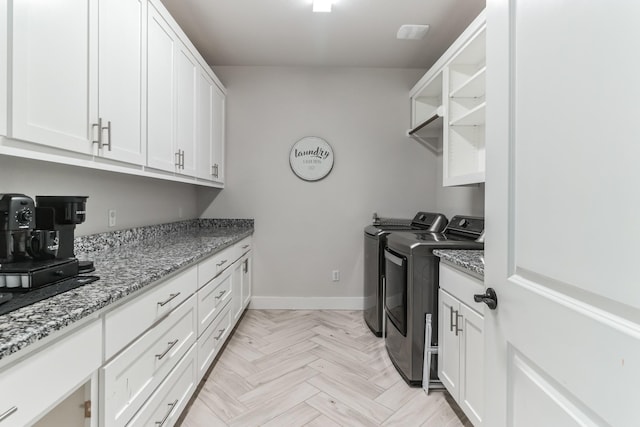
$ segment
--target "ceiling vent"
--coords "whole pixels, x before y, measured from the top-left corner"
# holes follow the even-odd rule
[[[402,25],[399,29],[397,33],[397,39],[418,40],[424,38],[429,29],[429,25],[418,25],[408,24],[406,25]]]

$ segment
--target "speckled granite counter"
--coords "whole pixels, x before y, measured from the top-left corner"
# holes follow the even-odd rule
[[[138,228],[77,238],[75,242],[75,250],[77,258],[93,260],[96,268],[92,275],[100,276],[100,280],[1,316],[0,321],[0,360],[102,309],[182,268],[189,266],[231,245],[253,233],[253,220],[205,220],[184,221],[168,224]]]
[[[451,250],[439,249],[432,252],[438,256],[445,262],[461,268],[468,271],[471,274],[481,279],[484,277],[484,250]]]

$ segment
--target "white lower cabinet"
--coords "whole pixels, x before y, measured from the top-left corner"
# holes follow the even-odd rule
[[[87,325],[39,350],[14,366],[0,372],[0,426],[5,427],[14,427],[30,425],[52,409],[73,392],[91,380],[93,374],[101,365],[102,321],[95,320]]]
[[[124,426],[131,418],[189,349],[196,342],[197,317],[196,298],[193,296],[156,326],[150,330],[132,344],[112,361],[102,368],[100,377],[105,391],[102,403],[102,413],[104,417],[104,424],[111,426]]]
[[[475,427],[482,425],[484,402],[483,388],[484,384],[484,339],[483,332],[484,326],[483,305],[473,302],[473,294],[484,293],[484,284],[473,277],[441,263],[440,266],[439,321],[438,377]]]
[[[174,425],[183,410],[186,406],[198,383],[196,356],[196,347],[194,344],[191,348],[162,384],[149,399],[135,416],[127,425],[132,427],[143,426],[160,426],[164,427]]]
[[[198,339],[197,348],[198,346],[198,380],[201,380],[217,355],[223,344],[230,333],[232,324],[231,309],[231,304],[226,304],[212,323],[206,328]]]
[[[238,320],[232,313],[236,293],[242,294],[243,276],[250,277],[251,238],[249,237],[225,249],[152,288],[138,297],[105,314],[105,351],[108,362],[100,370],[101,397],[99,414],[101,427],[122,426],[170,426],[174,424],[231,333]],[[239,296],[236,301],[241,302],[238,313],[245,309],[250,299]]]

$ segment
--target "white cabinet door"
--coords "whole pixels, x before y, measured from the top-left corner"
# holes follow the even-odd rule
[[[8,115],[7,106],[8,99],[7,98],[7,77],[8,55],[7,47],[8,37],[8,1],[0,2],[0,135],[7,135],[7,119]]]
[[[211,162],[213,169],[213,180],[220,183],[224,183],[225,179],[224,157],[225,151],[225,109],[226,97],[223,91],[214,84],[213,91],[213,132],[212,155]]]
[[[452,396],[457,400],[459,392],[460,368],[459,370],[460,350],[458,332],[455,331],[457,318],[459,311],[459,301],[447,293],[439,289],[439,321],[438,376]]]
[[[97,122],[96,101],[96,90],[97,64],[95,60],[97,38],[91,33],[97,18],[96,0],[83,1],[69,0],[53,0],[45,2],[25,1],[13,2],[12,97],[12,137],[68,150],[90,154],[92,150],[92,123]]]
[[[175,69],[176,37],[173,31],[155,8],[151,4],[148,13],[148,42],[147,55],[148,59],[147,80],[147,162],[148,166],[172,172],[176,170],[177,161],[174,141],[175,137]]]
[[[196,168],[196,96],[198,64],[192,54],[187,50],[185,46],[179,43],[177,51],[176,70],[176,151],[178,151],[179,161],[180,164],[177,169],[178,173],[190,176],[195,176]]]
[[[459,308],[461,317],[460,354],[460,391],[458,399],[459,404],[474,426],[478,427],[482,425],[484,409],[484,318],[466,305],[461,303]]]
[[[637,215],[640,208],[638,194],[640,146],[638,142],[640,42],[640,1],[584,2],[503,0],[487,2],[487,92],[491,100],[487,107],[487,161],[486,200],[487,234],[485,283],[497,291],[498,309],[485,311],[486,381],[485,423],[489,426],[638,426],[638,381],[640,374],[640,288],[638,284],[638,242],[640,238]],[[542,219],[553,219],[544,223],[544,233],[540,233]],[[609,220],[616,227],[602,227]],[[614,256],[603,248],[615,248]]]
[[[232,319],[234,323],[242,312],[242,269],[243,267],[242,262],[238,261],[231,267],[233,268],[232,283],[232,299],[231,303],[232,313]]]
[[[98,114],[102,121],[102,126],[110,128],[102,133],[102,147],[99,154],[108,158],[140,165],[145,164],[145,152],[146,142],[142,133],[143,126],[142,105],[143,88],[142,83],[142,46],[146,39],[143,33],[143,25],[146,14],[146,2],[139,0],[99,0],[99,99]]]
[[[242,307],[246,308],[250,301],[251,296],[252,284],[252,252],[247,253],[242,261]]]
[[[196,166],[196,176],[201,179],[212,180],[213,174],[212,154],[213,132],[213,121],[212,108],[214,83],[203,69],[199,69],[197,77],[196,130],[196,149],[197,153]]]

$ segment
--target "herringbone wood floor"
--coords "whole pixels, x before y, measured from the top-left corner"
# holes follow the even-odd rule
[[[223,352],[194,398],[181,424],[186,427],[241,426],[414,426],[437,427],[472,426],[445,392],[431,392],[428,396],[419,388],[410,388],[401,378],[389,360],[382,340],[371,334],[364,322],[360,311],[248,310]]]

